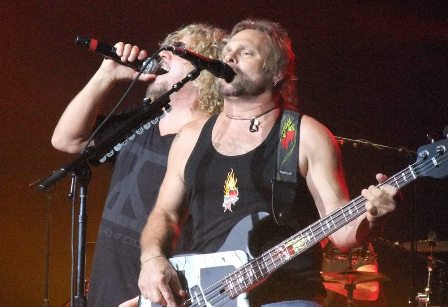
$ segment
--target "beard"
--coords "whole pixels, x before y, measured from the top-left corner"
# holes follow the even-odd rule
[[[161,96],[167,92],[170,88],[170,87],[167,81],[163,81],[159,83],[150,83],[146,90],[146,97],[148,97],[153,101]]]
[[[245,73],[239,72],[232,83],[227,83],[221,79],[218,84],[219,86],[219,91],[223,97],[253,97],[262,94],[272,84],[271,77],[272,76],[264,75],[262,79],[258,80],[253,80],[248,77]]]

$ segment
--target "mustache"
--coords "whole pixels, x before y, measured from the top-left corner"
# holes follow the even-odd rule
[[[244,75],[244,74],[240,69],[239,67],[231,67],[231,68],[236,74],[240,75]]]

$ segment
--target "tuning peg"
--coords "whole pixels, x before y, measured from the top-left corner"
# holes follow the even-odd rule
[[[429,157],[429,153],[428,150],[424,150],[420,152],[419,153],[420,158],[425,159],[428,157]]]
[[[426,137],[431,143],[434,143],[435,139],[434,134],[432,133],[428,133],[427,132]]]
[[[443,131],[443,133],[444,137],[448,138],[448,125],[446,126],[445,127]]]
[[[446,147],[442,145],[436,147],[436,151],[440,154],[444,154],[446,151]]]

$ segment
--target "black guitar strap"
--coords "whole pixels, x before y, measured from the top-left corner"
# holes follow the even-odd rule
[[[276,160],[274,170],[274,177],[272,181],[272,210],[273,216],[277,224],[283,226],[288,226],[292,227],[297,226],[298,216],[298,211],[296,207],[297,201],[298,156],[299,144],[299,137],[301,114],[292,110],[284,109],[281,120],[279,132],[279,140],[276,149]]]

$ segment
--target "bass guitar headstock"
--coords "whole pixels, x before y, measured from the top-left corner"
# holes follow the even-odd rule
[[[448,175],[448,163],[446,164],[444,163],[448,161],[448,138],[444,138],[444,139],[419,147],[417,151],[418,157],[417,161],[414,163],[413,168],[417,176],[426,176],[436,178],[442,178]]]

